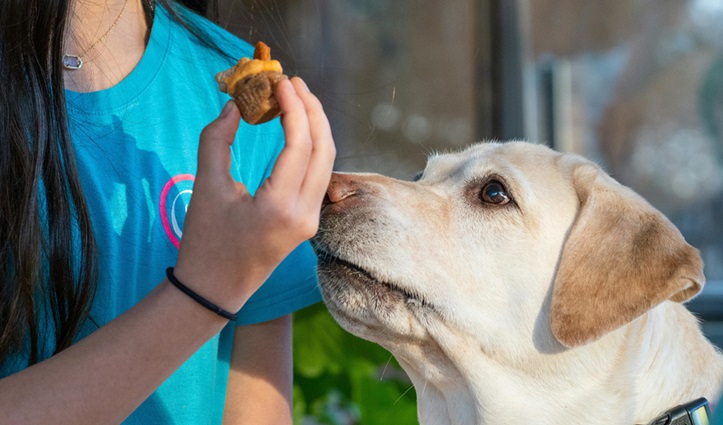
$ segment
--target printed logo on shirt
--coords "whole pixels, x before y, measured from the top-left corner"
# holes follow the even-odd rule
[[[180,247],[180,240],[182,236],[183,224],[192,193],[192,188],[195,177],[190,174],[181,174],[173,177],[165,184],[161,194],[160,203],[160,213],[163,226],[166,233],[170,241],[178,248]]]

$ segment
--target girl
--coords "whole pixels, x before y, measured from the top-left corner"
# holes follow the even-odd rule
[[[224,423],[291,424],[291,312],[320,300],[315,281],[315,259],[307,240],[316,232],[320,207],[336,154],[329,125],[321,105],[298,77],[279,83],[277,93],[283,117],[260,127],[240,123],[238,108],[217,90],[213,74],[232,65],[240,57],[253,55],[250,46],[182,6],[166,0],[3,0],[0,4],[0,372],[0,416],[10,424]]]

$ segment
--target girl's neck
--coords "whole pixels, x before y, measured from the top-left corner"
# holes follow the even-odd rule
[[[81,92],[91,92],[110,88],[125,78],[139,62],[145,50],[147,35],[149,30],[140,0],[111,0],[73,0],[70,4],[70,10],[64,43],[64,54],[81,56],[83,63],[81,68],[74,70],[64,69],[65,89]]]

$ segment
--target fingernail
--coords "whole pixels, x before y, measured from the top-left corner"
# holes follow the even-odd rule
[[[225,105],[222,110],[219,116],[219,118],[223,118],[229,114],[231,110],[234,106],[234,102],[233,100],[229,100]]]

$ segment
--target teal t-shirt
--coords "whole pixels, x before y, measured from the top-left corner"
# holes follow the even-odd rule
[[[723,425],[723,397],[721,397],[720,400],[712,401],[712,412],[711,425]]]
[[[136,68],[122,81],[111,89],[90,93],[66,92],[71,129],[80,176],[91,214],[99,252],[100,276],[98,289],[89,320],[81,331],[81,338],[126,311],[150,292],[165,276],[165,268],[175,264],[187,206],[192,192],[197,163],[197,145],[202,128],[216,118],[229,96],[218,91],[214,77],[216,73],[233,65],[237,58],[254,55],[252,47],[219,27],[189,12],[183,15],[212,38],[231,58],[220,55],[208,48],[172,19],[165,9],[158,6],[146,51]],[[128,424],[221,424],[233,339],[233,323],[203,346],[124,422]],[[321,300],[316,279],[316,259],[308,242],[298,246],[240,311],[236,325],[255,323],[274,319]],[[278,120],[254,127],[242,122],[232,149],[232,175],[253,193],[268,175],[284,143],[282,129]],[[23,359],[4,362],[0,370],[0,377],[22,369]],[[45,342],[53,342],[50,334]]]

